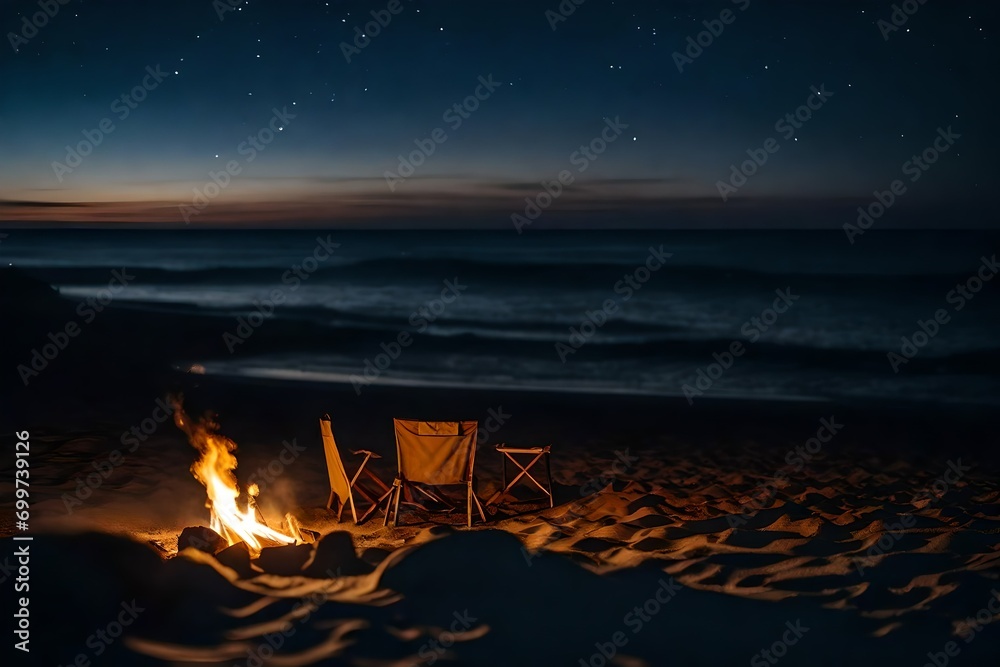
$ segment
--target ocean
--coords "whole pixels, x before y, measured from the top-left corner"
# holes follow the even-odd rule
[[[1000,281],[993,280],[998,234],[871,231],[849,243],[843,232],[479,232],[448,231],[414,232],[64,230],[54,233],[12,228],[0,248],[2,260],[52,284],[69,300],[99,298],[117,268],[135,277],[114,297],[116,306],[170,313],[217,323],[219,339],[175,359],[177,368],[207,374],[350,384],[359,393],[376,384],[415,386],[683,396],[693,403],[716,398],[920,402],[996,405],[1000,402],[997,335],[1000,318]]]

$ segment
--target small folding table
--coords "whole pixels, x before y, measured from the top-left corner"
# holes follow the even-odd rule
[[[527,447],[512,447],[501,443],[496,446],[496,450],[501,454],[503,466],[503,488],[487,501],[487,506],[497,504],[504,496],[511,495],[510,491],[521,479],[525,477],[543,492],[549,501],[550,507],[554,507],[554,502],[551,475],[550,460],[551,446]],[[543,486],[530,472],[531,468],[544,459],[547,487]],[[507,469],[508,458],[521,471],[508,482]],[[518,456],[531,457],[525,466],[518,460]]]

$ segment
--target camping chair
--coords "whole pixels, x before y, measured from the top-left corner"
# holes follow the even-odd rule
[[[497,503],[506,496],[514,497],[510,490],[523,478],[532,483],[545,494],[551,507],[554,507],[554,499],[550,464],[551,446],[521,447],[513,447],[500,443],[495,448],[502,456],[503,488],[487,501],[486,506],[489,507]],[[548,486],[544,486],[530,471],[537,464],[544,460],[545,472]],[[507,472],[508,464],[508,458],[521,471],[508,482]],[[526,464],[516,458],[518,456],[531,457]]]
[[[330,415],[324,415],[320,420],[320,425],[331,488],[327,508],[332,510],[334,499],[338,500],[337,520],[340,521],[345,505],[349,504],[355,524],[361,523],[386,501],[386,511],[388,511],[388,501],[393,489],[387,485],[365,466],[373,458],[382,458],[377,454],[367,450],[350,451],[353,455],[361,455],[365,457],[353,478],[348,476],[332,433]],[[374,494],[367,491],[357,482],[364,473],[380,488],[381,497],[376,498]],[[355,492],[372,504],[359,521],[356,511],[354,496]]]
[[[483,508],[473,489],[473,475],[478,428],[478,421],[438,422],[394,419],[394,425],[398,463],[398,473],[393,486],[393,498],[390,504],[393,526],[397,525],[400,500],[403,493],[415,491],[454,510],[454,506],[435,492],[433,486],[466,485],[467,526],[472,526],[473,504],[477,509],[482,521],[486,520]],[[388,512],[383,523],[388,526],[390,516]],[[423,509],[427,508],[415,503]]]

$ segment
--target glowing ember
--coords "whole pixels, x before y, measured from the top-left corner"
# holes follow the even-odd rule
[[[286,515],[286,522],[292,534],[285,534],[267,526],[257,508],[255,499],[259,492],[257,485],[253,484],[247,489],[246,508],[242,510],[238,502],[241,495],[234,472],[237,466],[237,460],[234,453],[237,447],[235,442],[217,433],[218,425],[209,420],[192,421],[183,410],[179,402],[175,401],[174,422],[187,436],[192,446],[201,454],[191,468],[192,475],[206,488],[207,496],[206,506],[210,511],[210,527],[224,538],[231,545],[243,541],[251,551],[258,552],[263,547],[261,540],[282,544],[290,544],[302,542],[296,523],[291,515]]]

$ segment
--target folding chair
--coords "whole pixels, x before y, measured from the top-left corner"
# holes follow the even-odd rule
[[[501,454],[503,467],[503,488],[487,501],[487,507],[499,502],[504,496],[510,495],[510,490],[524,477],[542,491],[549,500],[550,507],[554,507],[554,502],[550,462],[551,446],[528,447],[524,448],[512,447],[502,444],[497,444],[495,448]],[[548,487],[543,486],[529,471],[544,458],[545,470]],[[508,482],[507,477],[507,464],[508,458],[521,471]],[[533,457],[524,465],[515,457],[520,455]]]
[[[416,491],[433,500],[455,509],[453,505],[433,491],[435,486],[466,485],[467,526],[471,527],[474,504],[483,522],[487,521],[482,506],[473,489],[473,476],[478,427],[478,421],[438,422],[394,419],[398,466],[398,473],[394,482],[391,506],[392,526],[397,525],[400,499],[405,491]],[[387,526],[391,516],[388,512],[383,523]],[[413,503],[424,509],[429,509],[417,503]]]
[[[362,523],[385,502],[387,507],[383,511],[388,512],[388,503],[393,489],[387,485],[374,473],[365,466],[373,458],[382,458],[377,454],[367,450],[351,450],[352,454],[365,456],[353,478],[348,477],[333,435],[329,415],[324,415],[320,420],[320,425],[331,488],[327,508],[332,510],[334,499],[338,500],[337,520],[340,521],[345,505],[349,504],[355,524]],[[380,489],[381,497],[375,497],[375,493],[371,493],[359,484],[359,479],[363,474],[369,477]],[[371,507],[358,519],[354,497],[355,492],[371,503]]]

